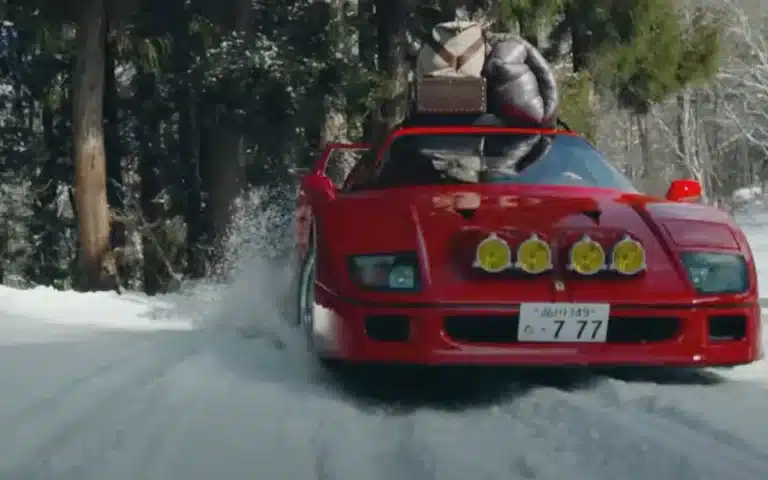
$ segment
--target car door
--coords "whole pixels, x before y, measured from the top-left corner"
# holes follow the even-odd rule
[[[326,146],[311,170],[303,175],[299,183],[294,220],[296,239],[296,246],[300,259],[306,252],[309,244],[312,227],[318,207],[318,201],[321,191],[328,182],[337,190],[344,188],[345,182],[354,168],[358,165],[363,154],[369,150],[369,145],[357,143],[334,143]]]

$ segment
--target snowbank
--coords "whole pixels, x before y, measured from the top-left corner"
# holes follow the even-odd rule
[[[0,321],[17,318],[32,319],[40,322],[77,327],[97,327],[103,329],[114,329],[135,331],[178,330],[186,330],[194,328],[190,315],[195,311],[191,307],[187,313],[176,308],[180,303],[190,303],[191,298],[185,297],[183,302],[179,302],[180,296],[151,297],[138,293],[119,295],[113,292],[104,292],[82,293],[56,290],[48,287],[41,287],[25,290],[21,290],[0,286],[0,302],[3,317]]]

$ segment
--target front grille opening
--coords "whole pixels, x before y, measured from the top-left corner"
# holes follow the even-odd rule
[[[518,315],[468,315],[464,316],[449,316],[444,319],[444,331],[453,341],[469,343],[512,344],[517,342]],[[637,344],[659,342],[676,338],[680,332],[681,322],[679,318],[673,317],[611,317],[607,337],[607,343],[612,344]]]
[[[446,334],[453,339],[457,341],[472,343],[512,343],[517,342],[518,315],[504,315],[468,316],[449,316],[444,319],[444,329]]]
[[[709,340],[714,342],[731,341],[737,341],[742,340],[746,337],[747,329],[747,318],[742,315],[718,315],[716,316],[710,316],[708,320],[709,328]]]
[[[611,317],[608,330],[608,343],[648,343],[659,342],[673,339],[680,333],[681,322],[679,318],[673,317]]]
[[[402,315],[376,315],[365,318],[365,331],[367,336],[372,340],[382,342],[407,342],[410,338],[410,321],[409,317]]]

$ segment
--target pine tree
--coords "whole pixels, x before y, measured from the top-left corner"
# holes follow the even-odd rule
[[[698,10],[692,21],[688,23],[684,20],[674,0],[634,0],[631,4],[627,2],[622,10],[616,3],[608,13],[614,20],[613,27],[605,31],[604,47],[595,67],[597,83],[615,95],[620,106],[633,114],[638,127],[646,177],[651,177],[658,171],[651,155],[646,118],[652,107],[688,87],[711,78],[718,66],[720,37],[722,29],[715,15],[704,9]]]

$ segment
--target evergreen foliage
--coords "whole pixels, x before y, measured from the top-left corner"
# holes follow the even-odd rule
[[[310,1],[182,0],[116,2],[111,0],[0,0],[3,22],[0,31],[0,209],[0,281],[21,285],[39,284],[90,289],[115,288],[103,277],[89,279],[83,262],[91,253],[79,233],[75,180],[77,125],[83,125],[82,102],[90,99],[75,88],[83,78],[83,66],[104,63],[103,134],[107,205],[100,206],[110,211],[109,252],[97,252],[101,268],[123,288],[159,293],[178,287],[186,278],[201,278],[215,273],[233,209],[242,193],[260,187],[276,188],[294,182],[294,167],[308,167],[326,141],[364,139],[376,122],[386,122],[401,94],[402,77],[414,60],[406,29],[425,31],[465,2],[434,0],[431,9],[407,0]],[[721,53],[727,14],[709,7],[685,5],[679,0],[474,0],[466,8],[490,17],[497,32],[515,31],[541,47],[557,67],[561,82],[562,118],[596,143],[605,140],[601,127],[606,102],[643,119],[685,89],[707,89],[726,60]],[[103,11],[107,27],[102,44],[78,51],[88,24]]]

